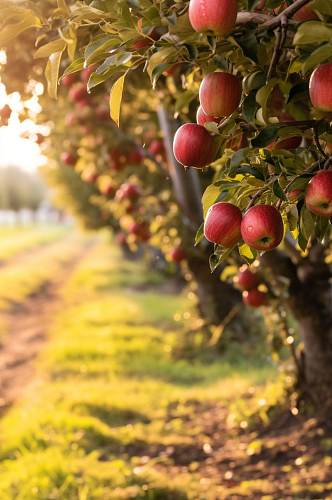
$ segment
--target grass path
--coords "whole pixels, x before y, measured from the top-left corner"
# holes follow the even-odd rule
[[[125,499],[148,500],[206,500],[250,498],[254,499],[327,498],[326,493],[332,486],[329,481],[328,447],[332,442],[326,430],[316,424],[306,422],[300,432],[296,421],[285,422],[286,432],[276,427],[273,432],[245,431],[235,425],[236,408],[240,403],[244,407],[261,398],[261,389],[252,389],[276,378],[275,370],[268,360],[246,356],[211,357],[201,356],[194,361],[177,356],[178,347],[184,334],[182,323],[174,320],[191,314],[190,305],[185,297],[179,294],[175,296],[161,291],[160,278],[142,264],[123,261],[115,249],[100,243],[85,256],[61,290],[61,306],[48,326],[49,340],[38,359],[34,381],[0,423],[0,499],[5,500],[118,500]],[[325,441],[308,460],[304,446],[312,447],[310,439]],[[296,441],[290,453],[287,447],[288,439]],[[279,397],[274,389],[270,397]],[[305,465],[300,471],[299,458]]]

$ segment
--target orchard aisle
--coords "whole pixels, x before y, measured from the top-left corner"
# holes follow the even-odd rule
[[[80,260],[89,250],[95,241],[80,235],[69,236],[67,230],[60,228],[51,236],[59,239],[53,245],[47,242],[48,233],[43,229],[39,238],[33,248],[21,252],[9,259],[5,266],[0,272],[3,283],[0,293],[0,299],[3,303],[0,317],[2,324],[2,341],[0,351],[0,415],[6,411],[19,397],[33,379],[34,371],[34,361],[46,342],[49,327],[57,311],[61,309],[61,289],[72,273]],[[13,278],[16,283],[11,283]],[[7,294],[12,288],[12,293]]]
[[[299,427],[297,420],[283,421],[283,431],[278,427],[263,433],[238,431],[234,423],[238,406],[248,407],[252,393],[252,386],[275,378],[274,368],[266,360],[235,357],[231,360],[210,355],[208,359],[198,356],[195,362],[183,356],[184,336],[183,317],[187,317],[191,310],[186,298],[164,286],[162,279],[143,264],[124,261],[116,249],[100,242],[84,256],[59,292],[57,305],[49,325],[48,338],[35,365],[34,383],[27,387],[22,398],[5,415],[0,424],[1,445],[0,458],[0,499],[5,500],[55,499],[68,500],[103,500],[138,499],[155,500],[267,498],[325,498],[332,486],[328,482],[329,466],[326,448],[312,445],[320,439],[328,446],[328,432],[310,420]],[[290,450],[288,444],[292,439],[294,444]],[[304,467],[299,468],[300,458]]]

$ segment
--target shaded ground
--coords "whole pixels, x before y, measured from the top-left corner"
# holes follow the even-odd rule
[[[241,354],[235,352],[223,357],[210,355],[192,360],[179,358],[179,345],[185,341],[184,322],[194,324],[196,320],[187,298],[163,285],[159,276],[140,263],[124,262],[117,251],[100,243],[80,259],[73,255],[62,267],[62,272],[53,274],[50,283],[27,300],[10,322],[10,335],[5,337],[13,352],[7,379],[15,378],[24,364],[29,370],[19,380],[32,378],[34,383],[26,385],[15,404],[0,421],[0,498],[4,500],[56,499],[67,500],[113,500],[130,499],[145,500],[289,499],[332,499],[332,429],[330,423],[283,414],[253,430],[247,428],[246,406],[257,406],[266,420],[268,404],[280,397],[275,368],[249,344]],[[76,262],[75,270],[68,274],[72,259]],[[16,348],[25,361],[15,357]],[[42,353],[31,363],[42,345]],[[49,342],[42,341],[47,330]]]

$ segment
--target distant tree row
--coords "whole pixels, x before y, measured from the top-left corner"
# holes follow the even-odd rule
[[[23,209],[28,209],[34,212],[37,211],[40,205],[45,198],[45,187],[40,178],[37,174],[27,172],[18,167],[5,167],[0,169],[0,210],[10,210],[16,212],[18,212]]]

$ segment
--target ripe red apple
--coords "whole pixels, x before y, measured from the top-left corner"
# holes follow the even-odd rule
[[[237,0],[190,0],[189,7],[189,20],[194,30],[198,32],[212,31],[216,34],[224,36],[228,34],[235,26],[237,14]]]
[[[174,138],[173,147],[174,156],[179,163],[186,167],[203,168],[205,167],[214,161],[218,150],[218,144],[216,140],[203,126],[195,124],[183,124],[177,131]]]
[[[115,148],[108,153],[111,164],[111,168],[116,171],[119,171],[125,168],[126,163],[127,159],[125,154],[124,154],[122,150]]]
[[[135,200],[139,197],[140,193],[140,189],[137,185],[128,183],[123,183],[117,191],[116,194],[116,198],[120,201],[127,199],[128,200]]]
[[[136,165],[134,164],[137,164],[138,165],[142,163],[144,159],[144,155],[140,148],[136,147],[132,149],[131,149],[128,154],[127,157],[128,163]]]
[[[231,203],[223,202],[218,202],[210,207],[207,213],[204,224],[204,232],[205,238],[209,241],[223,246],[227,248],[233,247],[241,238],[241,228],[242,214],[240,209]]]
[[[63,152],[61,155],[61,161],[65,164],[69,166],[74,166],[76,163],[78,158],[77,157],[74,153],[70,152]]]
[[[164,75],[167,76],[173,76],[181,67],[181,63],[175,63],[163,72]]]
[[[77,78],[76,74],[66,74],[68,75],[64,75],[61,80],[61,84],[66,87],[70,87],[75,83]]]
[[[242,295],[243,300],[244,304],[253,307],[257,308],[263,305],[267,305],[268,297],[267,293],[263,292],[262,292],[256,288],[248,291],[244,291]]]
[[[148,32],[147,36],[138,38],[132,45],[132,49],[136,50],[140,50],[149,47],[153,44],[153,41],[159,40],[160,36],[160,35],[156,29],[154,28]],[[139,19],[138,24],[139,31],[142,31],[142,19]]]
[[[174,262],[179,263],[185,259],[186,258],[186,254],[182,247],[178,246],[178,247],[173,248],[170,253],[170,259]]]
[[[87,101],[89,96],[87,92],[86,85],[80,82],[79,82],[77,83],[76,83],[70,88],[68,96],[69,96],[70,101],[77,103],[80,103],[82,100],[85,104]]]
[[[308,185],[305,196],[305,201],[306,205],[309,210],[317,215],[325,217],[332,217],[332,170],[323,170],[314,175]]]
[[[268,205],[257,205],[250,208],[243,217],[241,225],[241,232],[244,242],[255,249],[260,250],[270,250],[278,246],[282,240],[284,231],[284,228],[282,218],[278,210],[274,206]]]
[[[293,203],[297,202],[302,195],[303,195],[303,191],[300,189],[295,189],[291,191],[286,194],[288,200]]]
[[[323,64],[319,66],[315,69],[311,75],[309,83],[309,91],[311,102],[314,108],[319,109],[323,111],[332,111],[332,87],[331,83],[332,79],[332,62],[327,64]]]
[[[150,234],[149,227],[148,223],[144,222],[136,222],[132,223],[129,229],[130,234],[132,234],[142,241],[148,241],[151,235]]]
[[[96,64],[93,64],[85,68],[81,71],[81,79],[84,84],[87,85],[88,82],[91,75],[95,70],[97,66]]]
[[[292,17],[295,21],[303,22],[311,20],[318,20],[319,18],[315,12],[314,12],[310,6],[310,4],[307,4],[300,8]]]
[[[205,76],[200,86],[199,93],[200,104],[207,115],[218,117],[223,117],[231,115],[236,110],[240,103],[242,91],[239,79],[235,76],[226,72],[214,72]]]
[[[302,137],[298,136],[293,136],[288,138],[277,140],[278,141],[273,141],[268,147],[269,150],[282,150],[280,149],[286,150],[290,150],[295,149],[300,146],[300,145],[302,141]]]
[[[257,274],[252,272],[247,266],[242,266],[244,267],[241,267],[237,275],[234,280],[235,284],[243,291],[250,290],[258,287],[260,280]]]
[[[165,152],[165,148],[164,141],[161,139],[153,139],[149,145],[148,150],[151,154],[156,156],[159,155],[163,155]]]
[[[196,118],[197,124],[202,125],[202,127],[205,123],[214,122],[219,123],[220,119],[216,117],[212,116],[206,114],[203,109],[202,106],[199,106],[197,110]]]

